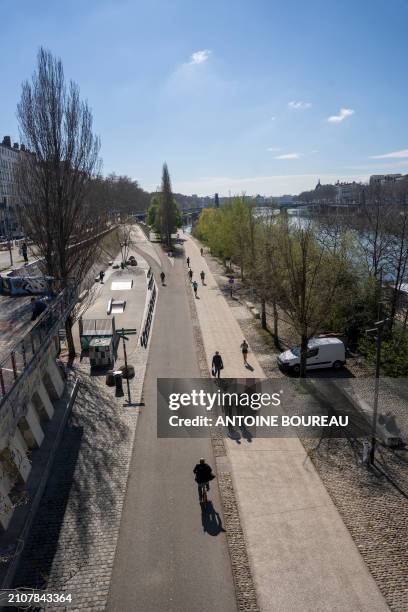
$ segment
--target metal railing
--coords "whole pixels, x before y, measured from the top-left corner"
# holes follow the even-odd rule
[[[0,361],[0,405],[30,366],[35,357],[46,347],[46,341],[58,332],[58,328],[63,325],[67,316],[77,301],[78,293],[78,288],[75,284],[64,289],[55,299],[41,315],[31,329],[26,333],[24,337],[14,344],[7,356]]]
[[[150,273],[151,275],[148,285],[148,288],[151,292],[149,299],[145,320],[142,326],[142,331],[140,335],[140,344],[145,348],[147,348],[150,333],[157,293],[156,285],[153,274],[149,268],[148,277]]]

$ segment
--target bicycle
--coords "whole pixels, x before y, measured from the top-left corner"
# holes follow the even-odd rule
[[[209,484],[210,483],[206,482],[204,483],[200,483],[198,484],[199,496],[200,503],[206,504],[208,500],[207,495],[207,490],[209,490]]]

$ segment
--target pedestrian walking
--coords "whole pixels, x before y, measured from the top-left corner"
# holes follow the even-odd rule
[[[228,281],[230,290],[230,296],[232,299],[233,295],[234,277],[230,276]]]
[[[24,259],[24,265],[28,264],[28,253],[27,244],[24,242],[21,247],[21,253]]]
[[[193,290],[195,295],[195,298],[197,298],[197,294],[198,284],[196,281],[193,281],[192,286],[193,286]]]
[[[200,276],[202,283],[202,285],[205,285],[205,275],[204,271],[202,271],[200,272]]]
[[[100,283],[103,284],[104,276],[105,275],[102,269],[99,274],[100,279]]]
[[[187,257],[186,262],[187,262],[187,266],[190,267],[190,259],[191,258]]]
[[[193,277],[193,272],[190,268],[188,272],[188,273],[190,280],[191,282]]]
[[[212,375],[217,378],[220,378],[220,373],[221,371],[224,367],[222,358],[219,352],[217,351],[216,351],[213,357],[212,362]]]
[[[33,321],[38,318],[47,307],[47,305],[42,301],[38,300],[34,297],[32,297],[31,300],[32,315],[31,320]]]
[[[204,252],[203,248],[200,249],[201,256],[203,256]]]
[[[245,339],[244,339],[240,346],[241,348],[242,353],[245,367],[247,364],[247,357],[249,348],[248,344]]]
[[[162,286],[164,286],[165,278],[165,273],[162,271],[160,274],[161,282]]]

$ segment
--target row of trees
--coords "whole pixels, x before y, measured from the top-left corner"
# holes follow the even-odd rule
[[[113,214],[125,217],[135,213],[145,213],[149,205],[151,196],[139,186],[138,182],[125,175],[117,175],[113,173],[105,177],[98,175],[92,178],[89,191],[88,198],[93,214],[109,216]]]
[[[44,273],[59,280],[63,289],[73,283],[79,286],[101,254],[101,240],[112,216],[125,224],[118,232],[116,241],[120,249],[131,240],[131,228],[125,223],[134,212],[145,212],[149,206],[149,223],[154,226],[165,244],[170,248],[172,234],[181,223],[181,210],[173,197],[167,164],[163,166],[161,191],[151,196],[129,177],[112,174],[104,178],[100,173],[101,163],[99,156],[100,140],[94,133],[92,113],[86,101],[81,100],[78,86],[72,82],[66,83],[62,62],[42,47],[38,54],[37,68],[31,80],[24,83],[17,113],[22,141],[30,152],[22,154],[18,170],[19,210],[20,221],[25,233],[33,243],[36,252],[44,263]],[[70,355],[75,354],[72,332],[72,313],[66,320],[66,332]]]
[[[257,216],[254,202],[246,198],[236,198],[220,209],[205,209],[193,231],[196,237],[208,244],[214,254],[224,259],[231,259],[239,268],[241,277],[252,287],[260,301],[262,326],[266,326],[266,302],[271,303],[274,314],[274,336],[278,338],[278,320],[283,320],[294,330],[301,346],[301,372],[304,376],[308,340],[317,333],[331,331],[347,335],[351,344],[357,344],[367,327],[377,320],[380,282],[387,261],[387,272],[399,281],[391,283],[389,291],[382,296],[385,309],[393,320],[397,320],[401,313],[400,294],[401,284],[408,275],[407,207],[402,205],[393,209],[393,223],[390,219],[390,210],[381,209],[377,199],[366,203],[366,211],[360,218],[358,228],[339,216],[314,219],[295,220],[284,213],[266,218]]]

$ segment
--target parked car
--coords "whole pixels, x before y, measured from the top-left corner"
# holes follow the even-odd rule
[[[308,348],[306,365],[307,369],[312,369],[333,368],[337,370],[344,366],[346,362],[345,351],[345,347],[342,341],[337,338],[311,338],[308,343]],[[281,370],[287,372],[291,372],[298,375],[300,371],[300,347],[296,346],[280,354],[277,359],[278,365]]]

